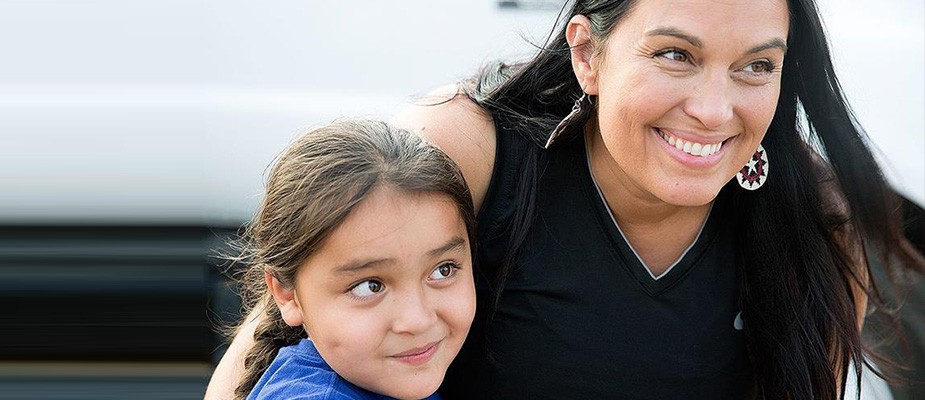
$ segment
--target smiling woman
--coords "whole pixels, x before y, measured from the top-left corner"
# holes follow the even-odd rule
[[[434,101],[410,108],[396,118],[397,123],[426,137],[459,163],[478,211],[477,293],[478,309],[468,340],[448,372],[440,393],[447,398],[543,398],[834,399],[843,397],[851,363],[863,365],[865,352],[859,336],[868,300],[881,301],[867,280],[870,273],[863,240],[883,258],[923,271],[925,262],[902,235],[893,197],[840,90],[813,0],[633,0],[576,0],[546,47],[528,62],[492,65],[455,88],[434,92]]]
[[[784,1],[716,4],[708,2],[660,3],[640,3],[625,22],[616,25],[606,42],[595,49],[590,40],[590,20],[580,15],[570,23],[566,34],[573,51],[572,61],[579,84],[585,92],[597,98],[597,121],[589,130],[592,167],[606,195],[616,184],[629,189],[634,197],[658,199],[667,205],[702,206],[712,201],[721,189],[755,152],[764,136],[776,108],[781,76],[779,65],[783,65],[788,26],[788,11]],[[636,202],[617,201],[612,207]],[[668,144],[675,137],[674,149]]]
[[[711,203],[723,187],[754,154],[765,135],[776,108],[783,62],[788,32],[788,9],[783,0],[753,3],[671,2],[642,2],[633,9],[629,17],[617,24],[604,42],[594,45],[590,18],[578,15],[566,27],[566,38],[572,49],[572,64],[580,88],[596,98],[597,120],[586,128],[592,172],[624,233],[632,237],[654,216],[676,215],[656,238],[638,239],[633,244],[653,273],[659,275],[689,246]],[[664,235],[685,238],[673,244],[662,243]]]
[[[461,164],[479,205],[481,286],[492,295],[479,298],[482,309],[466,348],[445,383],[447,397],[563,398],[570,397],[740,398],[832,399],[842,394],[850,361],[864,363],[858,331],[866,309],[868,268],[858,232],[862,232],[881,252],[922,270],[922,259],[901,235],[889,192],[840,91],[813,1],[588,1],[576,1],[551,43],[530,62],[490,67],[461,89],[466,93],[445,105],[411,109],[398,119],[445,148]],[[810,127],[802,130],[798,117],[802,107]],[[479,156],[478,148],[494,148],[493,157]],[[482,115],[482,119],[456,117],[451,114]],[[547,152],[535,145],[551,141]]]

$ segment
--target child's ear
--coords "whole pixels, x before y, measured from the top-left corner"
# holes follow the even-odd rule
[[[295,327],[303,325],[303,320],[300,307],[295,297],[295,293],[294,288],[287,288],[276,278],[268,271],[265,271],[265,278],[267,286],[277,305],[283,319],[287,325]]]

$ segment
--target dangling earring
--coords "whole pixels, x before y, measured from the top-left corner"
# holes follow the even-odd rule
[[[747,163],[736,175],[738,183],[742,188],[749,190],[755,190],[761,187],[767,181],[769,165],[766,151],[760,143],[758,148]]]
[[[576,117],[584,112],[583,107],[583,103],[587,100],[589,106],[593,105],[590,98],[586,92],[582,91],[582,95],[575,102],[570,112],[555,128],[551,133],[544,147],[547,150],[567,126],[570,126],[572,122]]]

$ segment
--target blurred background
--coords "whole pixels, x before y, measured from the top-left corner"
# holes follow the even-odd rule
[[[223,342],[216,328],[235,319],[240,304],[215,255],[256,210],[267,165],[299,132],[344,116],[389,117],[415,96],[469,76],[488,60],[528,58],[549,32],[563,2],[552,0],[384,1],[334,2],[279,0],[263,2],[234,0],[0,0],[0,367],[0,399],[181,399],[201,397]],[[925,4],[920,0],[893,0],[876,5],[860,0],[819,0],[835,53],[836,67],[851,104],[868,133],[891,184],[905,198],[910,232],[921,245],[925,188]],[[925,308],[920,294],[905,310],[910,346],[891,351],[914,358],[925,345]],[[895,398],[915,398],[912,389],[893,388]]]

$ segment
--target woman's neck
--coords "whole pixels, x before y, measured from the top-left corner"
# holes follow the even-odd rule
[[[699,206],[680,206],[667,203],[633,182],[617,164],[603,143],[600,135],[590,125],[586,137],[592,174],[599,187],[607,205],[630,244],[653,274],[657,276],[673,264],[695,240],[709,213],[711,204]]]

